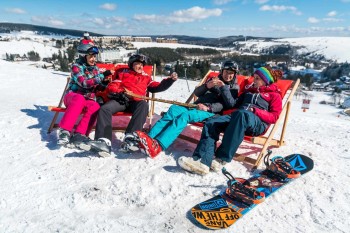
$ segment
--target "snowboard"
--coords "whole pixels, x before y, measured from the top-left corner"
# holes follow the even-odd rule
[[[264,203],[256,204],[248,204],[230,197],[224,189],[220,194],[210,199],[196,205],[191,209],[191,213],[194,219],[200,224],[206,228],[213,229],[221,229],[228,228],[241,218],[256,206],[259,205],[264,205]],[[312,170],[314,164],[312,159],[304,155],[298,154],[292,154],[284,157],[285,161],[289,163],[294,170],[300,172],[301,177],[290,179],[288,178],[282,181],[279,180],[267,175],[268,170],[264,170],[247,179],[239,178],[233,178],[242,183],[247,184],[259,192],[263,192],[265,199],[267,198],[278,190],[295,180],[301,179],[302,175]]]

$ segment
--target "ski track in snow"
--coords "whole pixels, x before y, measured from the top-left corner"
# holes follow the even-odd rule
[[[2,95],[0,118],[0,155],[1,159],[0,176],[0,232],[209,232],[199,226],[191,219],[189,211],[192,206],[213,196],[225,187],[226,179],[223,175],[212,173],[204,177],[185,172],[177,166],[177,160],[181,155],[191,156],[195,145],[178,139],[166,152],[162,152],[156,159],[146,158],[142,153],[128,154],[118,152],[123,135],[116,132],[113,141],[113,158],[99,158],[91,153],[65,148],[58,148],[56,144],[56,131],[50,134],[46,133],[53,115],[46,107],[58,103],[66,80],[64,76],[53,74],[49,71],[0,61],[0,79],[3,84],[0,88]],[[224,232],[349,232],[350,226],[348,219],[350,212],[350,191],[348,187],[350,166],[349,138],[350,132],[350,117],[339,114],[341,110],[329,105],[320,105],[319,101],[330,98],[326,93],[314,93],[309,111],[301,112],[301,99],[294,98],[285,140],[287,144],[280,148],[273,149],[274,155],[284,155],[299,153],[310,156],[315,162],[314,170],[282,189],[255,208],[229,229],[216,231]],[[185,81],[179,79],[169,91],[157,94],[157,98],[184,101],[189,95]],[[234,161],[225,167],[235,176],[248,177],[252,174],[246,164]],[[167,110],[168,104],[156,103],[156,114]],[[188,131],[196,137],[200,137],[200,131]],[[189,82],[192,91],[197,82]]]

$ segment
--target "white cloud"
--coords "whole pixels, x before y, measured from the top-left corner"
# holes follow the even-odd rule
[[[320,21],[320,20],[314,17],[309,17],[307,21],[310,23],[319,23]]]
[[[17,14],[24,14],[28,13],[24,10],[19,8],[8,8],[4,10],[7,12]]]
[[[99,25],[104,25],[105,22],[104,21],[102,18],[94,18],[91,20],[94,24]]]
[[[141,14],[137,15],[134,16],[134,19],[138,21],[145,21],[153,23],[163,23],[167,24],[172,23],[180,23],[193,22],[199,20],[205,19],[209,17],[215,16],[219,16],[222,14],[222,10],[217,8],[213,9],[207,9],[196,6],[191,8],[183,10],[179,10],[174,12],[169,16],[159,15],[151,14],[153,15],[145,15]]]
[[[111,17],[109,21],[114,23],[119,24],[126,23],[127,21],[125,18],[116,16],[112,16],[114,17]]]
[[[54,19],[51,19],[48,21],[49,25],[56,26],[62,26],[66,24],[63,22],[64,21]]]
[[[117,7],[117,5],[112,3],[106,3],[99,6],[99,8],[106,10],[111,11],[115,10]]]
[[[294,14],[296,15],[300,15],[302,14],[296,7],[292,6],[276,5],[264,5],[258,10],[264,11],[281,12],[286,11],[290,11]]]
[[[340,22],[344,21],[344,20],[336,18],[323,18],[322,20],[326,22]]]
[[[268,0],[255,0],[255,3],[260,4],[264,4],[270,1]]]
[[[212,2],[216,5],[224,5],[228,3],[234,1],[232,0],[215,0]]]
[[[31,19],[32,22],[35,23],[51,26],[63,26],[66,24],[63,21],[55,19],[56,18],[50,17],[44,17],[36,16],[32,16]]]
[[[344,21],[344,20],[336,18],[329,18],[331,17],[319,19],[314,17],[309,17],[307,21],[309,22],[307,23],[317,24],[315,23],[326,22],[339,22]]]
[[[337,14],[337,12],[336,11],[332,11],[328,13],[327,16],[332,17],[336,16]]]

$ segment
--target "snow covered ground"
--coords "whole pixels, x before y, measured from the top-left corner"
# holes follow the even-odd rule
[[[0,60],[0,91],[2,95],[0,117],[0,181],[0,232],[209,232],[195,224],[190,216],[189,211],[192,206],[217,194],[225,186],[226,178],[217,172],[203,177],[185,172],[177,166],[177,159],[183,155],[190,156],[195,146],[179,139],[165,152],[155,159],[146,158],[142,153],[128,154],[118,152],[123,133],[116,133],[113,142],[113,156],[109,158],[99,158],[90,153],[64,148],[56,147],[57,132],[46,133],[54,113],[47,111],[47,105],[57,105],[66,80],[65,75],[14,63],[10,63]],[[349,187],[350,167],[349,141],[350,137],[350,117],[343,114],[341,110],[333,106],[318,104],[323,100],[329,101],[328,93],[312,92],[313,96],[309,110],[304,113],[301,109],[301,98],[293,100],[286,136],[287,145],[273,150],[275,155],[286,155],[294,153],[300,153],[310,156],[315,162],[314,170],[282,189],[248,214],[229,229],[216,232],[350,232],[350,191]],[[167,92],[156,94],[158,98],[185,100],[190,93],[184,80],[179,80]],[[235,176],[248,177],[252,174],[246,164],[233,161],[225,167]],[[168,109],[168,104],[156,103],[156,113]],[[190,89],[195,88],[196,82],[189,82]]]

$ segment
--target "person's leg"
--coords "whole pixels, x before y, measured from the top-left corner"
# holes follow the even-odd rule
[[[70,132],[71,132],[75,124],[85,105],[85,98],[83,95],[72,92],[70,92],[64,96],[64,103],[66,107],[66,110],[59,124],[59,127]]]
[[[216,147],[216,143],[219,139],[220,133],[224,132],[226,128],[230,121],[230,115],[226,115],[222,116],[214,117],[208,119],[205,123],[202,130],[201,138],[193,154],[193,159],[196,160],[201,159],[201,163],[202,163],[210,167],[214,156]]]
[[[220,145],[215,154],[217,158],[230,163],[237,150],[239,146],[242,142],[244,138],[245,133],[248,133],[250,135],[259,135],[265,131],[266,125],[262,123],[259,117],[256,116],[253,112],[245,110],[237,110],[231,114],[231,119],[228,126],[225,131],[224,134],[221,145]]]
[[[181,106],[175,105],[171,105],[167,112],[165,112],[162,118],[157,121],[148,134],[151,138],[155,138],[159,133],[173,121],[175,117],[188,110],[188,108]]]
[[[176,140],[176,139],[186,127],[187,127],[188,123],[200,122],[205,120],[214,115],[213,113],[208,112],[195,109],[189,109],[191,110],[184,111],[179,115],[174,118],[163,130],[163,131],[158,134],[154,139],[156,139],[161,145],[164,151],[165,150]]]
[[[130,134],[136,131],[137,130],[142,130],[147,118],[148,112],[149,109],[148,104],[146,101],[142,100],[143,101],[131,101],[129,104],[127,111],[128,111],[132,112],[132,116],[130,121],[126,129],[125,134]]]
[[[100,107],[98,103],[92,100],[85,100],[84,114],[83,115],[75,131],[77,133],[88,136],[95,122],[97,115],[97,113]]]
[[[102,106],[98,112],[96,127],[95,136],[95,140],[99,139],[100,138],[106,138],[110,140],[111,142],[112,138],[112,115],[117,112],[123,111],[127,108],[123,105],[120,105],[117,101],[113,100],[110,100]]]

